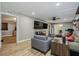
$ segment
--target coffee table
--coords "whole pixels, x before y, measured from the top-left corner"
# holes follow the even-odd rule
[[[51,45],[51,53],[52,55],[63,56],[69,56],[69,45],[62,44],[57,42],[52,42]]]

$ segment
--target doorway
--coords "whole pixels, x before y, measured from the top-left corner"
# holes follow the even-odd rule
[[[2,38],[1,43],[2,41],[2,46],[7,44],[16,43],[16,17],[14,16],[6,15],[2,14],[2,22],[1,20],[2,24],[1,22],[2,27],[1,25]]]

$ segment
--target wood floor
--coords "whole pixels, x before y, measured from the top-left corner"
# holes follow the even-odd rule
[[[4,44],[15,43],[16,43],[16,35],[12,36],[10,36],[2,37],[3,42],[1,43]]]
[[[31,40],[27,41],[17,44],[15,43],[3,45],[2,49],[1,47],[0,50],[0,56],[46,56],[44,54],[32,48],[31,47],[31,41],[29,41]],[[50,54],[51,51],[48,51],[46,55],[47,56],[51,56],[51,52]]]

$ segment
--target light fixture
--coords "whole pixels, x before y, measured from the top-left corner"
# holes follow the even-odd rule
[[[16,18],[13,18],[13,21],[16,21]]]
[[[35,12],[32,12],[32,15],[35,15]]]
[[[14,18],[15,20],[17,19],[15,18]]]
[[[60,3],[56,3],[56,6],[60,6]]]
[[[61,27],[64,25],[62,24],[58,25]]]

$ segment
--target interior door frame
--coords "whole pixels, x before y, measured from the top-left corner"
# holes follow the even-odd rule
[[[3,14],[4,15],[12,16],[16,17],[16,29],[17,27],[16,32],[16,44],[17,44],[19,39],[17,38],[19,38],[18,35],[18,30],[17,32],[18,28],[18,23],[17,25],[18,16],[15,15],[10,13],[1,12],[1,18]],[[2,41],[2,32],[1,34],[1,39]],[[2,43],[0,40],[1,44],[1,48],[2,47]],[[2,22],[2,17],[1,19],[1,24]]]

